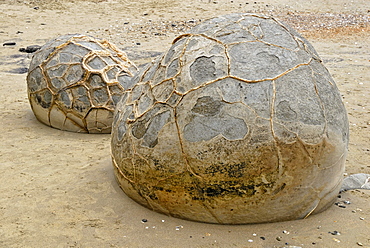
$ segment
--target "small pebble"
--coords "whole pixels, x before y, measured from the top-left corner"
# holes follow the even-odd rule
[[[184,227],[181,225],[180,226],[176,226],[176,228],[175,228],[177,231],[181,229],[182,228]]]
[[[340,240],[335,238],[333,238],[334,241],[338,243],[340,242]]]
[[[327,232],[333,235],[341,235],[338,231],[335,231],[331,232]]]
[[[254,241],[251,239],[249,239],[248,242],[252,243]]]
[[[355,243],[359,246],[363,246],[363,244],[359,242]]]
[[[255,233],[251,234],[254,236],[257,236],[257,234]]]
[[[281,241],[282,239],[283,238],[279,236],[277,237],[276,238],[277,241]]]
[[[285,234],[289,234],[291,232],[286,231],[285,229],[283,232]]]
[[[141,221],[142,223],[146,223],[148,220],[146,219],[142,219]]]
[[[266,240],[266,238],[262,236],[262,237],[259,238],[262,240]]]
[[[13,46],[17,44],[14,42],[6,42],[2,44],[4,45],[2,46]]]
[[[361,220],[362,220],[366,219],[363,217],[358,218]]]

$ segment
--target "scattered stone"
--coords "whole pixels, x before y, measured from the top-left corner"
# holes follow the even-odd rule
[[[37,45],[30,45],[32,46],[28,46],[25,48],[20,48],[19,50],[20,52],[31,53],[35,52],[40,49],[41,49],[41,46]]]
[[[333,238],[334,241],[338,243],[340,242],[340,240],[335,238]]]
[[[142,219],[141,221],[142,223],[146,223],[148,220],[146,219]]]
[[[16,44],[16,42],[7,42],[3,43],[3,46],[15,46]]]
[[[356,174],[354,174],[349,176],[344,179],[342,187],[340,191],[342,192],[344,191],[358,189],[370,189],[370,174],[360,173]]]
[[[331,231],[327,232],[333,235],[342,235],[337,231],[329,232]]]
[[[183,226],[181,224],[180,226],[176,226],[175,230],[177,230],[177,231],[183,228]],[[210,237],[210,234],[209,235]]]

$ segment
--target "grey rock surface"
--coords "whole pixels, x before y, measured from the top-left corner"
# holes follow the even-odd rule
[[[341,188],[342,193],[344,191],[356,189],[370,189],[370,174],[360,173],[356,174],[354,174],[344,178],[342,187]]]

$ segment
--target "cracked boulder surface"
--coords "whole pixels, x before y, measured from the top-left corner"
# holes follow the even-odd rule
[[[349,135],[347,114],[337,87],[331,76],[312,46],[294,30],[273,18],[252,14],[232,14],[208,20],[195,27],[188,33],[177,37],[167,52],[132,78],[134,86],[124,94],[116,109],[112,129],[112,157],[116,176],[124,192],[139,203],[155,211],[176,217],[203,222],[229,224],[239,224],[283,221],[304,218],[324,210],[333,204],[341,187]]]
[[[28,92],[28,97],[34,114],[39,121],[49,126],[59,129],[68,131],[90,133],[110,133],[114,109],[125,89],[130,88],[130,79],[137,70],[134,64],[129,61],[125,53],[108,41],[77,34],[59,36],[45,44],[32,58],[27,78]]]

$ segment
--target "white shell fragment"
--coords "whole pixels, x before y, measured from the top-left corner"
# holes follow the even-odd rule
[[[334,203],[341,186],[348,143],[348,121],[346,111],[335,83],[312,46],[295,31],[273,18],[252,14],[232,14],[205,21],[189,32],[175,39],[171,48],[151,65],[140,72],[132,79],[135,86],[124,94],[116,109],[112,131],[112,157],[117,179],[125,193],[139,203],[153,210],[176,217],[210,223],[235,224],[282,221],[302,218],[324,210]]]
[[[34,54],[32,59],[27,77],[28,95],[33,112],[39,121],[45,124],[58,129],[77,132],[98,133],[110,133],[114,109],[125,88],[129,87],[127,81],[136,71],[136,67],[127,58],[125,53],[121,51],[114,45],[105,40],[101,40],[88,36],[75,34],[62,36],[50,41]]]

